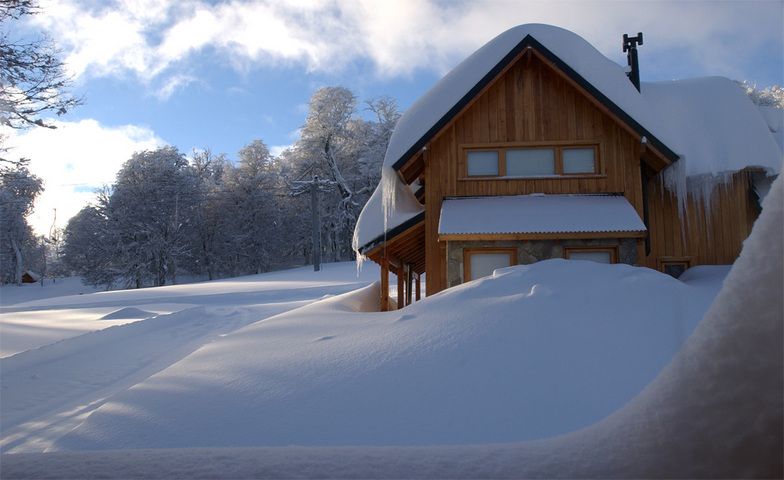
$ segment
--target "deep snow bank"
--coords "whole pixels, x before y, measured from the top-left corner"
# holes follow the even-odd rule
[[[456,287],[397,312],[363,313],[378,297],[378,284],[341,296],[335,297],[254,324],[213,341],[176,364],[108,401],[72,432],[56,441],[55,448],[64,450],[236,446],[329,445],[434,445],[479,444],[541,439],[589,426],[624,405],[660,372],[694,328],[719,288],[700,285],[698,268],[693,286],[649,269],[575,261],[555,260],[497,271],[496,276]]]

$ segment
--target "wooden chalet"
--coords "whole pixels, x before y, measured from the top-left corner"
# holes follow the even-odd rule
[[[492,273],[496,268],[554,258],[619,262],[648,267],[675,275],[694,265],[733,263],[760,210],[757,197],[769,177],[780,172],[782,155],[772,131],[775,124],[766,121],[742,90],[727,79],[713,78],[663,84],[640,84],[635,51],[643,36],[624,39],[630,65],[626,69],[603,56],[579,36],[559,28],[542,25],[525,25],[509,30],[487,44],[444,77],[403,115],[397,126],[386,155],[382,181],[360,216],[355,234],[355,250],[382,266],[382,309],[390,308],[387,280],[391,271],[398,278],[398,308],[420,297],[420,280],[424,275],[428,295]],[[725,122],[713,118],[724,100],[733,111]],[[711,112],[700,110],[712,104]]]

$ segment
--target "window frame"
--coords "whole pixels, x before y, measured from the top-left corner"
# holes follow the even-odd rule
[[[687,271],[693,265],[691,265],[693,258],[692,256],[683,256],[681,257],[657,257],[657,262],[658,270],[663,273],[670,275],[666,270],[666,267],[672,265],[683,265],[684,269],[681,275]],[[680,278],[678,277],[672,277],[675,278]]]
[[[571,253],[582,253],[609,252],[610,254],[611,264],[615,264],[619,263],[619,246],[615,245],[604,245],[598,246],[563,246],[563,258],[569,261]]]
[[[460,178],[470,180],[493,179],[526,179],[549,178],[598,177],[602,176],[599,152],[599,143],[594,141],[584,142],[576,142],[521,143],[485,144],[465,144],[459,146],[459,153],[461,160]],[[554,174],[546,175],[507,175],[507,166],[506,159],[508,150],[550,150],[554,150]],[[468,153],[476,151],[496,151],[498,159],[498,175],[468,175]],[[594,172],[586,172],[564,173],[563,164],[563,150],[593,149]]]
[[[467,248],[463,250],[463,282],[467,282],[472,280],[471,275],[471,269],[470,265],[471,255],[494,254],[500,254],[507,253],[510,257],[510,266],[514,266],[518,264],[517,249],[512,247],[488,247],[486,248]]]

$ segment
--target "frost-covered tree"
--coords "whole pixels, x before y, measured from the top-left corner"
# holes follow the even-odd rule
[[[754,103],[755,105],[773,107],[781,109],[784,109],[784,89],[780,86],[776,85],[762,89],[759,89],[756,84],[750,84],[746,81],[741,82],[735,81],[744,90]]]
[[[119,231],[114,227],[118,222],[111,220],[109,188],[105,188],[98,194],[95,203],[87,206],[69,220],[63,235],[62,259],[65,269],[71,273],[80,276],[85,284],[110,289],[122,280],[124,272],[120,263],[122,246]]]
[[[255,140],[238,152],[238,164],[228,171],[224,184],[224,213],[231,222],[226,228],[228,237],[227,248],[230,252],[226,260],[230,266],[232,275],[243,273],[260,273],[269,270],[283,243],[280,209],[278,201],[279,167],[266,145],[261,140]]]
[[[32,262],[30,253],[36,249],[37,242],[27,221],[27,216],[32,212],[35,199],[43,190],[43,184],[42,180],[30,172],[27,167],[29,160],[22,159],[16,164],[0,164],[0,282],[7,283],[11,282],[20,284],[27,264]]]
[[[227,226],[232,220],[226,216],[223,206],[224,196],[224,179],[231,166],[224,154],[214,155],[210,149],[194,153],[192,163],[198,182],[198,204],[194,212],[193,229],[194,238],[192,256],[191,254],[184,265],[190,273],[197,275],[207,275],[208,279],[212,280],[223,271],[223,257],[227,244]]]
[[[121,238],[121,262],[125,270],[124,275],[130,286],[139,287],[150,284],[157,286],[165,285],[168,279],[176,280],[178,264],[186,257],[191,249],[188,243],[191,233],[191,223],[195,217],[195,208],[199,203],[198,199],[197,176],[185,157],[174,147],[163,147],[156,150],[135,153],[122,167],[117,175],[110,201],[110,220],[115,222]]]
[[[399,116],[395,102],[386,96],[366,103],[372,120],[365,119],[357,104],[357,97],[345,87],[334,86],[320,89],[313,94],[309,103],[309,114],[301,130],[301,138],[285,156],[291,166],[292,180],[302,180],[305,175],[317,175],[322,180],[329,180],[334,187],[331,193],[322,193],[321,209],[323,244],[327,259],[341,260],[345,255],[351,255],[350,240],[357,217],[379,180],[381,163],[393,128]]]
[[[0,5],[0,124],[14,128],[22,128],[34,125],[47,126],[41,117],[45,113],[63,114],[82,103],[82,99],[69,94],[70,80],[65,71],[64,64],[59,60],[57,46],[46,35],[30,40],[11,38],[10,25],[17,20],[41,12],[36,0],[1,0]]]

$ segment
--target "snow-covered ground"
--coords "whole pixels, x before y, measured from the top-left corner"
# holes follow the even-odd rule
[[[766,200],[762,216],[735,267],[696,267],[677,280],[645,268],[555,260],[497,271],[496,275],[444,291],[398,311],[378,313],[378,269],[366,262],[359,278],[354,264],[328,264],[321,273],[308,268],[209,283],[25,300],[25,295],[47,295],[68,284],[2,288],[0,326],[2,365],[0,418],[3,478],[334,477],[690,477],[781,476],[782,472],[782,216],[782,188],[779,180]]]

